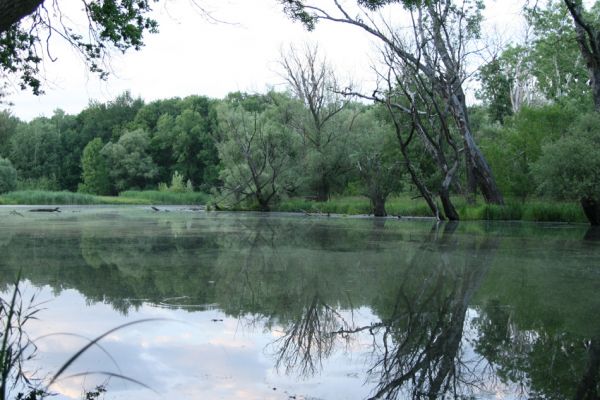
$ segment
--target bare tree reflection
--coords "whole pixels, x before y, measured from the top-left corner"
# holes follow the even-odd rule
[[[321,369],[322,361],[330,356],[339,338],[335,333],[348,328],[348,324],[340,313],[330,306],[324,303],[319,295],[315,294],[300,317],[287,326],[283,335],[273,343],[276,353],[276,366],[278,370],[283,368],[288,374],[293,372],[304,378],[313,375]]]
[[[481,383],[481,365],[469,365],[462,351],[464,329],[468,308],[487,271],[497,245],[495,239],[458,239],[453,236],[457,224],[444,225],[442,230],[436,223],[418,251],[413,255],[397,285],[394,297],[385,299],[377,311],[382,320],[366,326],[355,326],[347,321],[332,307],[324,303],[318,295],[314,296],[297,319],[286,326],[283,335],[275,343],[278,367],[306,376],[318,371],[324,358],[328,357],[338,342],[348,343],[359,332],[369,332],[373,341],[373,364],[369,371],[370,380],[377,381],[372,398],[396,398],[402,394],[408,398],[441,398],[447,393],[456,396]]]
[[[462,350],[464,329],[468,308],[488,269],[497,244],[494,240],[485,239],[479,244],[475,241],[465,247],[451,237],[457,226],[445,226],[443,234],[434,243],[439,251],[434,258],[429,257],[429,262],[436,263],[433,275],[423,280],[420,285],[413,281],[400,287],[393,312],[381,332],[378,358],[370,371],[371,377],[376,377],[378,382],[372,398],[396,398],[402,393],[413,398],[439,398],[447,394],[457,397],[483,385],[482,370],[478,360],[466,358]],[[415,257],[414,268],[425,259],[431,245],[425,245],[421,253]],[[462,251],[465,257],[453,257],[452,253]]]

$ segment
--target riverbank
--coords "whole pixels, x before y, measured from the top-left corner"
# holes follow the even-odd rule
[[[530,200],[523,202],[512,200],[508,200],[504,206],[486,204],[480,201],[473,205],[468,204],[463,198],[455,198],[454,203],[461,220],[516,220],[536,222],[555,222],[586,223],[587,220],[579,204],[572,202],[560,202],[540,200]],[[285,200],[273,208],[274,211],[347,214],[369,214],[371,209],[369,200],[363,197],[341,197],[332,199],[326,202],[318,202],[301,199],[293,199]],[[423,201],[405,196],[391,197],[386,203],[386,210],[389,216],[416,216],[427,217],[432,215],[428,207]]]
[[[0,205],[34,205],[38,204],[51,205],[186,205],[211,204],[210,194],[198,192],[178,193],[159,191],[126,191],[117,196],[98,196],[80,193],[43,191],[19,191],[0,195]],[[580,205],[574,202],[560,202],[537,199],[524,201],[508,200],[505,206],[489,205],[480,201],[473,205],[468,205],[463,198],[457,197],[454,202],[462,220],[517,220],[537,222],[556,222],[583,223],[587,222]],[[272,211],[324,214],[364,215],[370,213],[371,207],[368,199],[360,196],[341,196],[322,202],[300,198],[287,199],[272,207]],[[391,216],[399,216],[428,217],[432,216],[427,206],[423,201],[405,195],[390,198],[386,204],[387,213]],[[234,209],[248,211],[248,207]]]

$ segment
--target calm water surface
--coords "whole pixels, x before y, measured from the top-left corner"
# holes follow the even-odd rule
[[[151,386],[157,393],[114,377],[109,380],[107,399],[326,399],[475,397],[485,399],[528,398],[597,398],[600,390],[600,244],[598,232],[588,231],[585,225],[505,223],[463,223],[456,225],[392,219],[316,218],[289,215],[235,214],[193,212],[175,208],[159,214],[145,208],[65,208],[61,214],[10,213],[15,208],[0,208],[0,284],[5,296],[22,268],[24,294],[44,303],[36,321],[28,321],[26,330],[36,341],[39,352],[29,367],[40,379],[50,374],[90,339],[122,323],[148,318],[164,318],[115,331],[71,366],[65,375],[102,371],[125,375]],[[83,387],[90,388],[107,380],[101,374],[63,379],[51,388],[62,398],[80,398]]]

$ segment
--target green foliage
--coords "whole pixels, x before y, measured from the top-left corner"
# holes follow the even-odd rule
[[[260,210],[267,211],[286,191],[293,190],[296,177],[294,167],[299,144],[297,139],[281,121],[283,106],[270,102],[269,97],[265,95],[262,100],[267,104],[261,112],[254,105],[254,98],[250,97],[248,101],[223,103],[218,108],[219,117],[220,141],[217,146],[222,165],[221,176],[223,183],[222,194],[235,203],[251,201],[255,203]]]
[[[103,78],[109,76],[105,65],[106,59],[112,50],[123,52],[131,48],[138,50],[143,46],[144,34],[157,32],[157,22],[146,15],[151,11],[151,0],[96,0],[83,3],[83,9],[87,15],[86,27],[82,28],[73,22],[71,17],[64,16],[59,3],[53,5],[55,12],[61,15],[61,34],[52,36],[52,32],[57,31],[56,22],[52,20],[52,13],[38,8],[42,1],[32,7],[33,2],[18,2],[7,7],[18,10],[14,22],[3,28],[0,34],[0,70],[2,74],[15,76],[22,90],[29,88],[37,95],[43,93],[41,86],[40,67],[44,59],[43,54],[49,52],[55,36],[60,37],[81,53],[91,71]]]
[[[370,109],[360,113],[354,120],[352,125],[353,137],[353,147],[350,158],[354,164],[362,186],[362,194],[370,199],[372,206],[371,212],[381,216],[385,215],[385,202],[388,196],[395,192],[399,192],[402,186],[402,179],[404,171],[401,162],[402,157],[400,153],[394,128],[379,118],[376,110]]]
[[[8,110],[0,111],[0,156],[5,158],[9,156],[10,152],[10,142],[12,137],[16,131],[17,127],[20,122],[16,117],[12,116]]]
[[[544,7],[534,6],[526,9],[526,17],[535,34],[527,60],[530,65],[530,72],[536,79],[537,86],[547,99],[561,102],[568,99],[582,105],[590,102],[590,90],[586,83],[589,77],[587,69],[576,40],[576,33],[573,22],[563,0],[549,0]]]
[[[161,182],[158,186],[159,192],[167,192],[180,193],[193,192],[193,187],[190,180],[184,183],[184,178],[179,172],[175,171],[172,177],[170,186],[165,183]]]
[[[551,196],[560,199],[580,199],[585,197],[600,200],[600,151],[600,114],[592,113],[581,116],[565,136],[553,143],[544,146],[542,155],[534,166],[534,175],[539,183],[539,190],[542,195]]]
[[[134,188],[144,188],[151,185],[158,172],[157,168],[149,153],[149,147],[150,141],[148,133],[140,128],[123,134],[116,143],[109,142],[102,148],[101,155],[107,159],[107,164],[111,166],[109,171],[109,175],[117,191],[121,191]]]
[[[60,134],[54,124],[46,118],[36,118],[28,124],[19,125],[15,133],[11,139],[11,152],[9,157],[18,171],[21,179],[31,179],[50,178],[56,181],[60,175],[61,163],[61,145]]]
[[[170,191],[177,193],[181,193],[186,191],[186,186],[185,186],[183,177],[180,173],[176,171],[173,175],[170,187],[169,186]]]
[[[511,101],[511,89],[515,79],[514,62],[511,58],[513,52],[519,50],[509,48],[504,51],[500,57],[492,60],[480,68],[478,72],[478,78],[481,84],[481,87],[476,94],[479,99],[483,101],[486,106],[491,120],[503,123],[505,118],[513,114],[513,107]],[[508,69],[514,69],[509,72]]]
[[[15,190],[17,183],[17,172],[10,161],[10,160],[0,157],[0,194],[8,192]]]
[[[95,138],[85,146],[81,162],[83,171],[82,176],[83,182],[80,186],[79,191],[87,193],[104,195],[110,193],[110,184],[108,167],[105,159],[101,152],[104,146],[100,138]]]
[[[531,165],[537,161],[541,154],[543,145],[554,141],[566,133],[576,117],[577,113],[576,109],[555,104],[537,108],[525,107],[518,113],[506,119],[505,124],[483,125],[479,131],[481,146],[487,157],[503,192],[510,196],[525,198],[534,194],[537,189],[532,184]]]

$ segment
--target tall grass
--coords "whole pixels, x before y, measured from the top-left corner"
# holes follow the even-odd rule
[[[26,191],[16,191],[4,194],[0,197],[0,201],[4,204],[40,205],[79,205],[100,204],[98,198],[92,195],[80,193],[76,193],[65,191],[24,190]]]
[[[16,388],[27,388],[32,396],[42,395],[43,391],[36,387],[23,369],[24,362],[34,356],[36,349],[35,345],[24,330],[24,325],[35,316],[39,309],[33,305],[34,298],[32,297],[28,304],[24,304],[18,282],[20,278],[20,273],[9,301],[0,298],[0,319],[2,326],[2,343],[0,349],[0,400],[7,399],[11,391]]]
[[[463,205],[459,208],[460,217],[465,220],[518,220],[536,222],[569,222],[573,223],[582,222],[586,222],[587,220],[579,204],[575,203],[556,202],[548,201],[546,202],[537,200],[524,202],[516,202],[508,200],[506,204],[502,206],[489,204]]]
[[[196,192],[176,193],[172,192],[150,191],[126,191],[121,193],[118,197],[108,196],[97,196],[88,194],[65,191],[26,190],[22,191],[16,191],[0,195],[0,204],[9,205],[95,205],[114,204],[147,205],[151,204],[172,205],[205,204],[209,196],[204,193]]]

